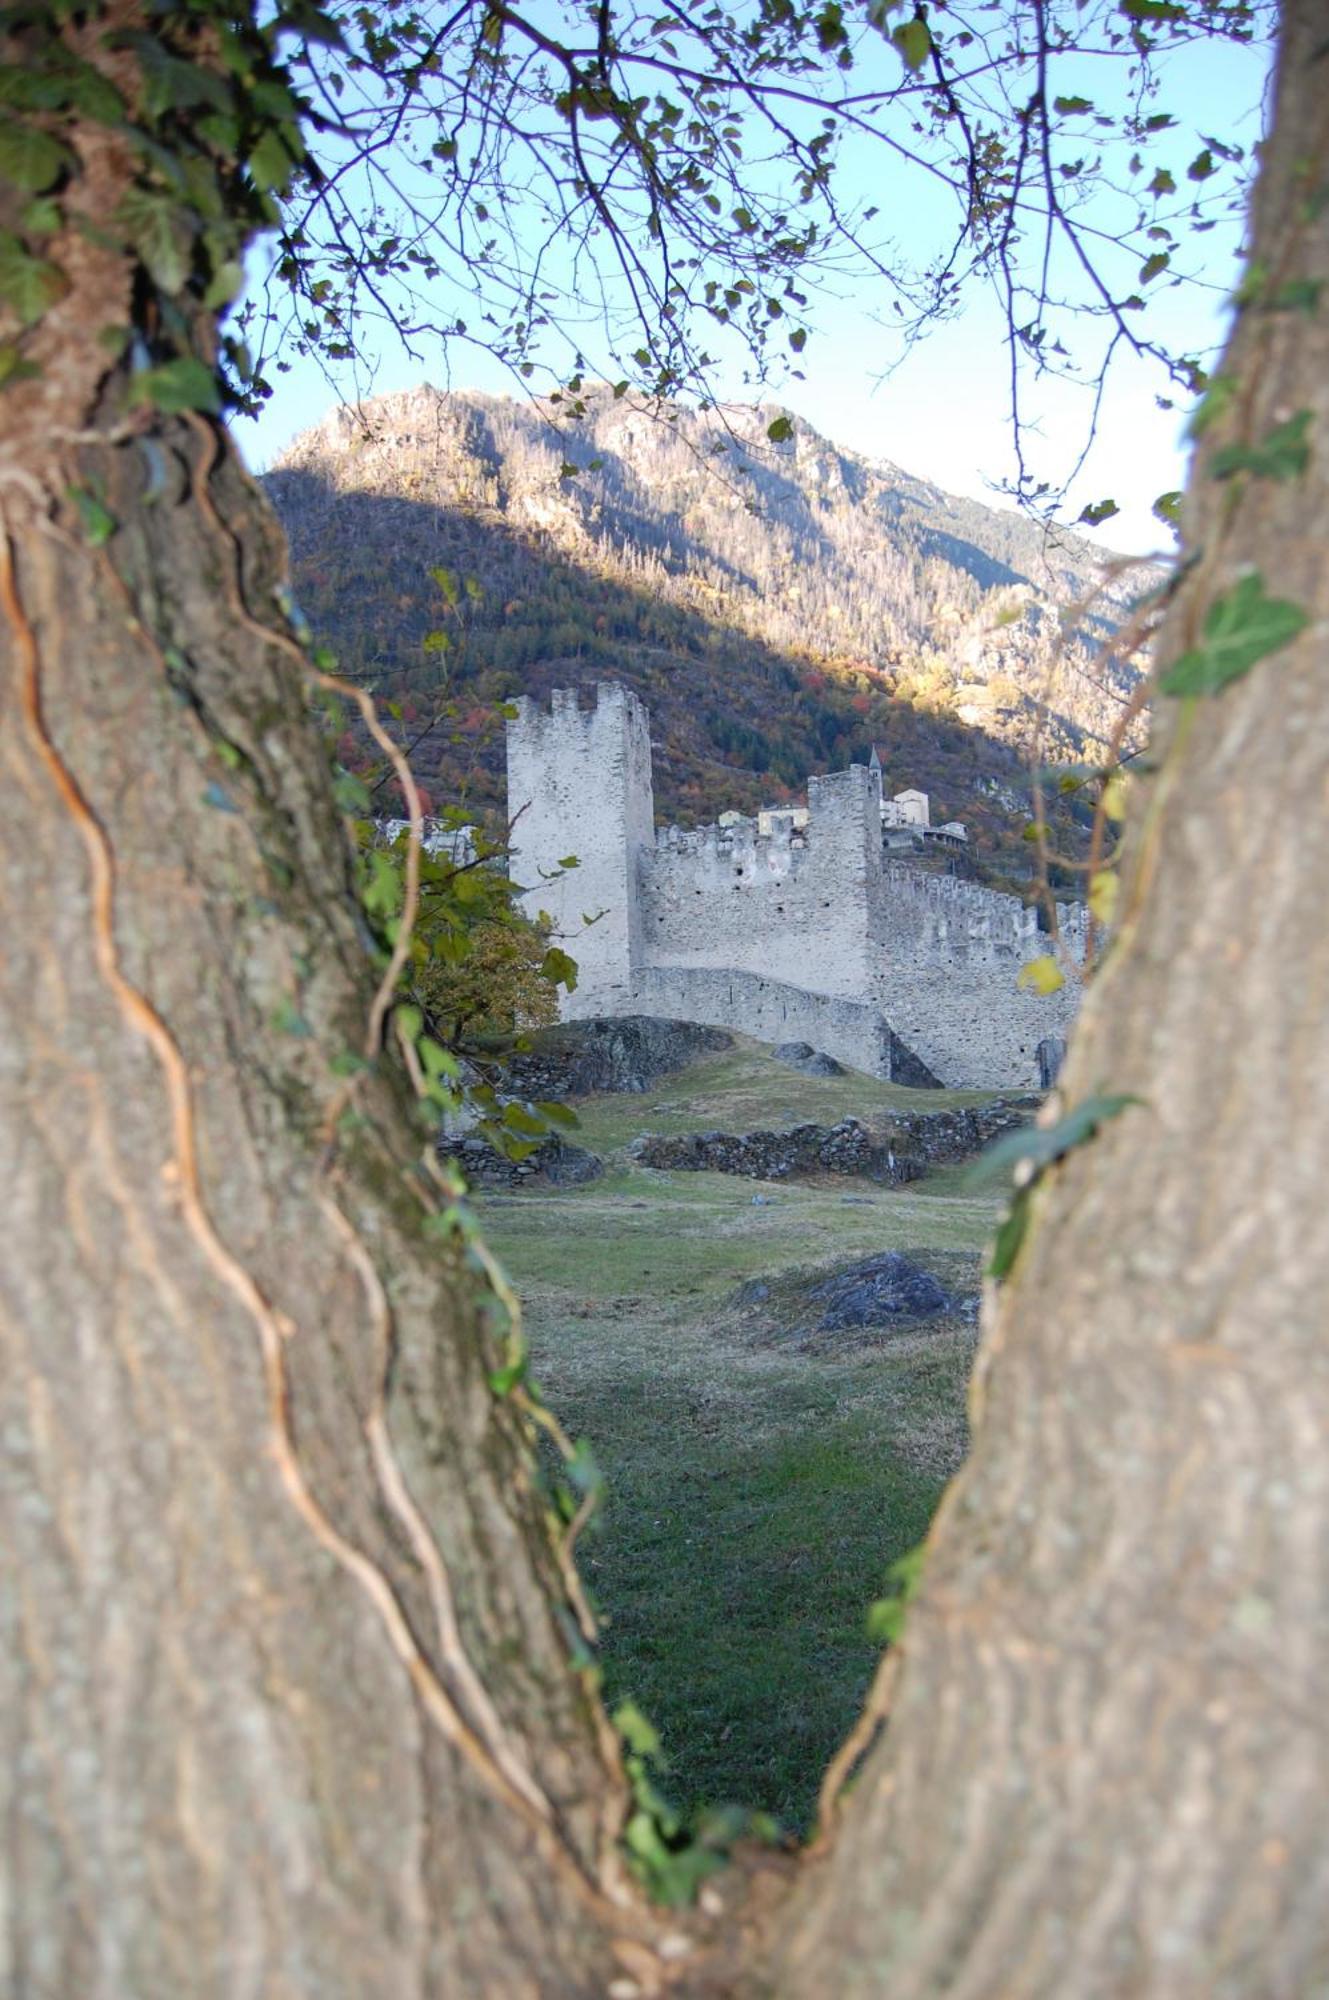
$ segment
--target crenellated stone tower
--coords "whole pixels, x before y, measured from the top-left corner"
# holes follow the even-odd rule
[[[643,958],[641,878],[642,854],[655,846],[649,714],[637,697],[620,684],[600,684],[594,710],[581,711],[575,690],[554,690],[548,714],[524,697],[507,729],[508,814],[512,824],[510,873],[525,889],[528,910],[549,912],[560,939],[579,966],[578,987],[564,1002],[564,1017],[596,1016],[630,1009],[633,973]],[[575,855],[578,866],[560,874],[558,861]]]

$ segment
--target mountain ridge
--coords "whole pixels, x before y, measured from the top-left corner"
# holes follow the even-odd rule
[[[345,667],[402,702],[407,727],[424,720],[445,679],[455,712],[416,745],[425,781],[489,807],[500,805],[500,746],[477,712],[503,696],[621,677],[652,706],[659,736],[657,777],[664,816],[692,820],[790,795],[810,774],[882,747],[892,790],[911,784],[934,793],[940,816],[964,819],[989,870],[1015,880],[1029,871],[1017,844],[1027,810],[1021,760],[1039,730],[1045,763],[1090,757],[1139,671],[1131,660],[1091,671],[1094,642],[1124,621],[1134,588],[1080,535],[1051,536],[1022,515],[961,499],[885,460],[868,460],[767,404],[660,416],[590,390],[579,421],[507,398],[423,387],[337,410],[293,441],[264,480],[291,540],[293,586],[316,630],[333,643]],[[1062,615],[1097,589],[1065,633]]]

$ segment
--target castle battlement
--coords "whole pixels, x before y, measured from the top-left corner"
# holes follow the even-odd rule
[[[574,690],[554,690],[547,710],[525,697],[508,727],[508,787],[513,873],[532,912],[546,911],[580,972],[567,1014],[598,1016],[669,1004],[680,1016],[769,1037],[780,1023],[857,1067],[888,1075],[897,1061],[911,1078],[928,1072],[947,1085],[1036,1084],[1039,1041],[1064,1034],[1074,1005],[1070,993],[1043,997],[1017,988],[1018,967],[1044,950],[1035,913],[1016,898],[889,861],[884,857],[881,775],[878,763],[809,778],[806,824],[776,811],[688,830],[654,826],[648,712],[633,692],[617,684],[600,684],[593,707],[584,710]],[[1084,940],[1083,912],[1058,906],[1065,945]],[[559,870],[569,854],[579,865]]]
[[[580,730],[590,735],[603,728],[616,733],[626,723],[649,732],[649,713],[635,692],[618,683],[599,683],[596,688],[596,700],[590,709],[582,709],[578,689],[552,689],[547,711],[530,696],[521,696],[513,703],[517,713],[508,724],[509,741],[514,731],[564,741],[570,733]]]

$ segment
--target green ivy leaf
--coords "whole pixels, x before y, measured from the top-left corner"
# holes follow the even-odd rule
[[[1266,303],[1270,312],[1299,311],[1308,316],[1317,311],[1323,290],[1323,282],[1317,279],[1301,278],[1286,281],[1275,288]]]
[[[531,1138],[544,1138],[547,1133],[547,1127],[541,1118],[515,1102],[510,1102],[503,1107],[502,1122],[506,1128]]]
[[[1183,493],[1180,489],[1173,489],[1159,495],[1154,502],[1151,509],[1153,516],[1165,524],[1174,528],[1178,526]]]
[[[34,256],[16,235],[8,231],[0,231],[0,300],[10,307],[22,326],[34,324],[69,291],[69,281],[64,272],[52,262]]]
[[[779,444],[788,440],[793,434],[793,423],[787,416],[779,416],[767,428],[766,434],[771,443]]]
[[[529,1357],[524,1354],[517,1359],[491,1372],[488,1377],[488,1386],[495,1395],[501,1397],[508,1395],[514,1387],[518,1386],[525,1377],[529,1366]]]
[[[1254,664],[1287,646],[1310,622],[1306,610],[1290,601],[1267,595],[1260,573],[1252,571],[1241,577],[1231,589],[1213,601],[1206,616],[1201,644],[1183,654],[1160,678],[1161,691],[1178,697],[1214,694],[1245,674]]]
[[[1119,505],[1111,497],[1083,508],[1078,518],[1079,522],[1092,526],[1097,526],[1117,515],[1120,511]]]
[[[184,110],[203,105],[224,113],[231,108],[229,95],[222,80],[202,65],[186,61],[174,55],[153,35],[146,33],[124,33],[114,38],[116,46],[132,49],[142,71],[144,108],[151,119],[158,119],[167,111]]]
[[[22,122],[0,126],[0,179],[28,193],[41,194],[50,189],[72,163],[73,156],[65,146],[45,132]]]
[[[1192,415],[1187,427],[1187,436],[1193,439],[1198,438],[1220,421],[1230,407],[1237,393],[1237,383],[1234,377],[1218,374],[1210,382],[1207,390]]]
[[[62,79],[65,89],[64,104],[70,109],[95,122],[106,124],[118,124],[126,117],[125,101],[114,84],[90,63],[79,61]]]
[[[575,960],[557,947],[550,947],[546,952],[540,966],[540,976],[552,984],[562,984],[569,993],[576,990],[578,968]]]
[[[569,1105],[554,1101],[539,1100],[535,1102],[534,1108],[547,1124],[557,1126],[564,1129],[579,1129],[580,1121],[578,1116]]]
[[[121,198],[114,217],[157,288],[169,296],[181,291],[189,275],[191,258],[190,232],[179,205],[171,196],[147,188],[130,187]]]
[[[270,127],[261,134],[246,163],[249,174],[260,191],[281,195],[287,192],[295,165],[287,140],[293,132],[293,128],[274,129]]]
[[[908,1605],[916,1595],[922,1579],[925,1545],[921,1543],[890,1566],[886,1578],[888,1594],[869,1605],[866,1622],[868,1638],[878,1644],[896,1643],[903,1633]]]
[[[25,206],[19,217],[19,227],[25,235],[45,235],[58,233],[64,225],[64,217],[59,202],[49,197],[36,197]]]
[[[101,547],[117,529],[118,522],[97,496],[87,488],[74,486],[68,489],[68,497],[76,507],[88,542],[93,547]]]
[[[1039,1172],[1094,1136],[1102,1126],[1143,1100],[1132,1094],[1098,1094],[1083,1100],[1051,1127],[1026,1127],[996,1140],[965,1173],[966,1186],[981,1187],[990,1184],[1016,1165],[1027,1163]]]
[[[24,357],[18,347],[11,343],[0,345],[0,391],[24,381],[39,377],[42,373],[40,366]]]
[[[1027,1231],[1031,1212],[1030,1187],[1025,1187],[1016,1191],[1009,1208],[995,1234],[992,1251],[987,1267],[987,1274],[1000,1281],[1011,1270]]]
[[[1209,468],[1213,476],[1222,479],[1241,471],[1282,482],[1298,476],[1306,467],[1310,454],[1308,434],[1313,418],[1310,409],[1303,409],[1268,433],[1258,445],[1233,444],[1222,447],[1214,455]]]
[[[221,404],[217,381],[211,369],[197,357],[184,356],[138,374],[132,380],[129,401],[134,404],[148,402],[167,414],[196,409],[219,415]]]
[[[615,1711],[612,1717],[614,1726],[630,1750],[639,1756],[658,1758],[661,1754],[662,1747],[658,1732],[634,1702],[626,1699]]]

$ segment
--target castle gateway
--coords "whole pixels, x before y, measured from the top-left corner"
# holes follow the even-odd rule
[[[531,916],[545,910],[579,969],[578,989],[563,1000],[564,1019],[645,1013],[736,1030],[768,1042],[805,1041],[859,1070],[906,1084],[983,1088],[1039,1085],[1039,1042],[1066,1035],[1077,999],[1076,981],[1045,997],[1017,985],[1020,966],[1048,950],[1033,911],[1011,897],[896,859],[884,836],[881,774],[876,762],[808,781],[807,814],[772,814],[767,832],[747,818],[689,831],[655,828],[648,711],[625,686],[601,683],[593,710],[581,710],[575,691],[554,690],[549,713],[523,697],[507,729],[508,810],[512,828],[511,872]],[[1057,906],[1065,946],[1082,952],[1085,917],[1080,905]],[[559,862],[572,854],[579,866],[560,872]]]

